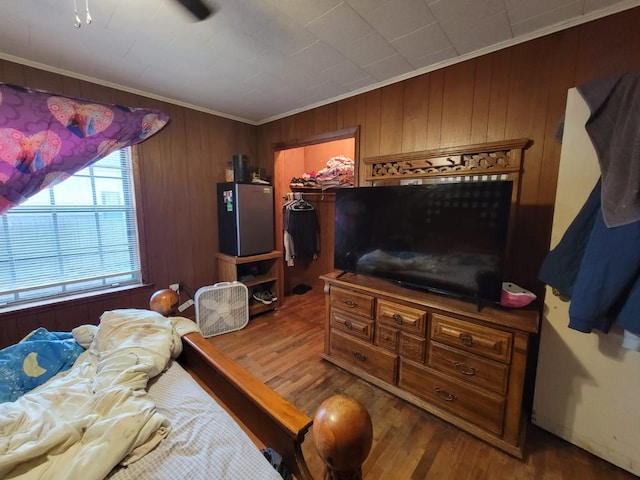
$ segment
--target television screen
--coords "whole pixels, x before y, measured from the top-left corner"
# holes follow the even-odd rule
[[[336,190],[335,239],[334,267],[339,270],[378,277],[398,282],[406,286],[458,296],[469,300],[499,302],[508,229],[512,189],[512,181],[476,181],[478,182],[441,183],[422,185],[365,187]]]

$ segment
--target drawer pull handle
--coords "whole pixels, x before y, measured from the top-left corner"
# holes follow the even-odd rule
[[[471,347],[473,344],[473,337],[471,334],[467,333],[461,333],[459,336],[460,342],[466,346]]]
[[[366,361],[367,359],[366,355],[362,354],[361,352],[355,351],[353,353],[356,358],[361,361]]]
[[[473,376],[477,373],[477,369],[474,368],[470,366],[466,363],[457,361],[452,361],[452,363],[457,370],[464,375]]]
[[[345,320],[344,323],[345,327],[350,330],[352,330],[353,327],[351,322],[347,320]]]
[[[353,300],[349,299],[344,299],[343,302],[346,306],[350,308],[354,308],[357,306],[357,302]]]
[[[402,325],[403,321],[403,320],[402,316],[396,313],[396,314],[393,315],[392,318],[396,324],[401,325]]]
[[[444,390],[438,387],[435,387],[435,391],[438,396],[444,400],[448,402],[452,402],[456,399],[455,395]]]

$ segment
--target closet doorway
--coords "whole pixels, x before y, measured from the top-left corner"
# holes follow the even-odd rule
[[[333,270],[334,240],[335,188],[323,188],[315,186],[291,186],[292,179],[299,179],[314,172],[318,172],[327,167],[327,162],[332,158],[342,156],[354,160],[354,175],[353,186],[358,186],[359,150],[359,127],[353,127],[316,136],[274,145],[274,176],[273,180],[276,214],[275,218],[276,234],[276,249],[284,252],[283,206],[288,193],[295,192],[312,205],[317,214],[319,225],[319,252],[316,258],[310,257],[295,258],[292,266],[283,261],[283,286],[285,295],[290,295],[297,285],[310,285],[313,289],[324,288],[319,276]]]

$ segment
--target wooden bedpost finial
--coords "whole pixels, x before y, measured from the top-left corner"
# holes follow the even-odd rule
[[[179,301],[179,295],[174,290],[168,289],[162,289],[155,292],[150,299],[150,310],[156,311],[164,316],[167,316],[174,313]]]
[[[362,478],[361,466],[367,457],[371,449],[373,434],[371,419],[365,407],[353,398],[343,395],[335,395],[323,401],[316,412],[313,422],[313,433],[315,445],[318,452],[325,464],[324,480],[358,480]]]

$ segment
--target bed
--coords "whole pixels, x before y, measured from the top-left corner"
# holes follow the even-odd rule
[[[0,403],[0,478],[108,478],[118,480],[137,478],[220,478],[277,480],[285,477],[273,465],[281,457],[285,470],[299,479],[312,479],[302,454],[301,445],[313,422],[309,417],[212,346],[200,333],[192,321],[180,317],[170,318],[150,310],[125,309],[104,312],[99,327],[83,326],[77,334],[87,350],[80,353],[70,369],[61,372],[14,400]],[[326,460],[325,478],[356,478],[371,445],[371,421],[359,405],[349,398],[328,398],[317,411],[313,433],[320,456]],[[40,363],[24,358],[25,370],[37,373]],[[258,447],[269,447],[271,463]],[[346,426],[339,421],[348,419]]]

